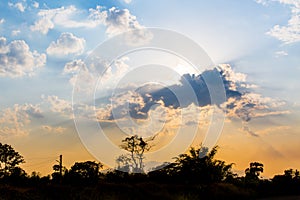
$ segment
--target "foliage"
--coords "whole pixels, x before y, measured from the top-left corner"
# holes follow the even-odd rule
[[[0,177],[7,176],[9,176],[18,172],[19,173],[21,173],[19,168],[17,168],[19,164],[23,163],[25,162],[22,156],[17,152],[9,145],[0,143]]]
[[[215,147],[210,151],[206,148],[191,148],[188,153],[179,155],[172,163],[165,163],[156,170],[149,173],[130,173],[113,169],[109,170],[105,173],[101,173],[102,164],[94,161],[77,162],[69,169],[63,166],[55,165],[53,167],[54,172],[51,177],[47,176],[42,177],[38,172],[33,172],[30,176],[21,168],[18,165],[24,161],[23,157],[9,145],[2,145],[1,143],[1,169],[2,175],[0,178],[0,199],[203,199],[253,199],[272,196],[300,195],[300,174],[298,170],[290,169],[285,170],[282,175],[276,175],[271,179],[263,179],[260,177],[264,170],[264,165],[259,162],[251,162],[249,166],[245,171],[245,176],[238,176],[232,172],[232,164],[227,164],[223,161],[214,158],[219,148]],[[130,157],[132,151],[137,160],[138,168],[143,161],[139,160],[138,154],[142,155],[149,147],[147,143],[141,138],[134,136],[124,140],[124,144],[127,144],[126,148],[130,156],[125,155],[119,158],[120,167],[126,165],[136,167]],[[146,143],[145,147],[140,144],[141,140]]]
[[[99,163],[92,161],[88,161],[84,162],[76,162],[66,174],[66,180],[71,183],[75,183],[84,184],[82,183],[88,184],[97,183],[100,173],[100,169],[104,166],[100,163]]]
[[[160,170],[160,174],[164,173],[168,176],[172,177],[173,180],[177,180],[181,182],[188,183],[208,183],[219,182],[223,181],[228,177],[233,175],[231,169],[233,164],[227,164],[223,161],[214,159],[214,157],[217,152],[217,147],[214,147],[210,152],[203,157],[199,156],[202,153],[209,150],[206,148],[201,148],[197,149],[195,148],[191,148],[188,154],[182,154],[175,158],[175,162]]]
[[[130,172],[140,173],[144,173],[144,153],[150,150],[151,146],[150,147],[149,141],[153,140],[155,138],[147,139],[149,140],[144,140],[143,138],[136,135],[130,137],[126,137],[122,142],[121,148],[125,150],[130,154],[126,155],[122,155],[118,157],[116,161],[118,166],[117,167],[118,170]]]

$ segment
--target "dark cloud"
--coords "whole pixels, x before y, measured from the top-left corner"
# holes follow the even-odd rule
[[[183,74],[178,84],[171,85],[167,87],[159,87],[156,85],[151,83],[140,87],[129,93],[120,95],[116,98],[118,103],[114,105],[111,111],[108,111],[107,120],[111,120],[120,119],[129,114],[132,119],[147,119],[149,116],[149,111],[156,106],[162,106],[174,109],[186,108],[191,105],[195,105],[201,107],[209,106],[213,104],[218,106],[226,112],[228,118],[236,118],[241,119],[243,123],[247,123],[254,117],[267,116],[278,112],[271,112],[276,106],[281,104],[270,98],[263,97],[259,94],[253,93],[252,87],[253,85],[246,82],[246,75],[241,73],[237,73],[233,71],[230,65],[223,64],[218,66],[211,70],[207,70],[202,73],[197,75],[193,74]],[[259,136],[246,126],[242,130],[253,136]],[[221,79],[222,91],[214,91],[215,88],[221,88],[216,86]],[[218,95],[214,95],[214,100],[211,99],[211,92]]]

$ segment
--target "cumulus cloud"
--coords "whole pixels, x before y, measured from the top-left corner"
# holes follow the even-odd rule
[[[34,22],[34,24],[30,26],[30,30],[40,32],[43,34],[47,34],[49,30],[53,29],[56,26],[60,26],[66,28],[94,28],[100,25],[105,26],[107,35],[110,37],[124,32],[131,31],[131,33],[128,37],[128,42],[133,44],[147,41],[153,36],[142,28],[144,28],[137,20],[136,16],[132,15],[128,9],[118,9],[114,7],[107,10],[100,6],[96,6],[96,8],[90,8],[87,15],[86,11],[77,9],[75,6],[71,5],[71,6],[52,9],[43,9],[38,12],[38,20]]]
[[[45,17],[44,17],[40,19],[33,24],[35,25],[30,26],[31,31],[38,31],[42,33],[43,34],[47,34],[49,30],[54,28],[54,23],[49,19]]]
[[[153,35],[142,26],[138,21],[136,17],[137,16],[132,15],[128,9],[118,9],[114,7],[113,7],[109,9],[107,13],[107,17],[105,22],[106,28],[106,32],[108,35],[110,37],[126,32],[126,36],[125,34],[127,44],[130,45],[142,44],[146,43],[150,40],[152,39]]]
[[[275,25],[272,29],[267,32],[267,34],[287,44],[295,43],[300,41],[300,4],[299,0],[255,0],[259,3],[266,5],[271,2],[278,2],[284,5],[286,5],[290,7],[291,11],[291,16],[286,25]]]
[[[72,113],[72,106],[71,102],[68,101],[60,98],[59,97],[54,95],[50,96],[47,96],[47,97],[43,95],[42,98],[44,102],[50,105],[49,107],[51,111],[55,113],[59,113],[64,116],[70,117],[71,119]]]
[[[4,20],[6,19],[2,18],[0,20],[0,25],[4,23],[6,21]]]
[[[106,19],[106,27],[107,25],[106,33],[110,36],[111,36],[124,32],[143,28],[143,26],[141,26],[134,15],[132,15],[128,9],[118,9],[114,7],[113,7],[109,9],[108,15]]]
[[[21,105],[15,104],[13,107],[4,109],[1,114],[0,117],[0,138],[5,138],[15,136],[25,136],[29,134],[28,127],[27,127],[33,118],[42,118],[43,116],[42,112],[39,106],[40,105],[25,104]]]
[[[97,110],[97,116],[99,121],[103,121],[108,120],[112,122],[118,120],[124,122],[130,127],[130,122],[124,120],[130,118],[137,121],[146,121],[151,118],[150,114],[155,110],[159,120],[165,118],[163,112],[157,112],[160,108],[164,108],[166,113],[175,112],[171,115],[179,120],[181,112],[185,112],[184,120],[179,121],[176,125],[190,125],[199,123],[198,119],[195,117],[195,113],[200,114],[202,119],[212,114],[212,104],[209,91],[204,78],[212,77],[212,73],[219,73],[223,81],[226,97],[223,101],[216,101],[217,106],[220,111],[225,112],[229,119],[240,119],[244,125],[242,130],[253,136],[258,136],[248,127],[248,122],[254,118],[259,118],[271,116],[276,116],[289,114],[289,111],[278,109],[286,104],[285,102],[260,95],[253,92],[249,89],[251,84],[247,83],[245,74],[235,72],[228,63],[218,66],[212,70],[207,70],[198,75],[185,74],[182,77],[179,84],[159,88],[148,85],[133,88],[126,92],[122,92],[107,101],[110,104],[100,104]],[[172,121],[169,119],[163,122]],[[177,123],[173,120],[173,125]],[[203,121],[201,125],[206,125]]]
[[[44,66],[46,62],[46,54],[40,54],[36,51],[31,51],[27,43],[23,40],[15,40],[7,44],[6,38],[0,36],[0,76],[5,76],[14,78],[19,77],[26,76],[26,75],[30,76],[34,75],[35,71],[40,68]]]
[[[84,62],[80,59],[78,60],[76,60],[66,63],[64,67],[63,72],[65,74],[76,74],[80,72],[80,70],[86,70],[84,71],[88,70]]]
[[[79,38],[75,36],[71,33],[62,33],[56,41],[51,42],[51,43],[47,49],[47,54],[55,56],[63,56],[67,55],[72,54],[78,55],[83,53],[85,46],[85,39],[83,38]]]

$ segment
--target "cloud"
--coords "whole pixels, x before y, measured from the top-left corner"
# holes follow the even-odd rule
[[[133,0],[123,0],[126,4],[130,4],[132,1]]]
[[[0,25],[4,23],[6,21],[4,20],[6,19],[2,18],[0,20]]]
[[[158,88],[150,84],[139,87],[134,87],[120,93],[106,101],[111,103],[99,103],[96,109],[98,121],[108,121],[121,123],[125,127],[132,128],[132,124],[131,120],[138,122],[147,122],[154,117],[150,115],[155,113],[156,118],[161,121],[156,123],[170,123],[175,127],[180,125],[207,125],[204,120],[199,124],[199,120],[195,117],[195,113],[200,114],[201,119],[208,118],[212,113],[212,105],[208,88],[205,81],[211,77],[213,73],[219,73],[223,81],[226,97],[223,101],[219,100],[216,105],[221,112],[225,112],[228,119],[240,119],[243,124],[242,130],[253,136],[259,135],[249,129],[248,122],[254,118],[259,118],[271,116],[276,116],[289,114],[290,112],[279,108],[285,105],[284,101],[263,96],[252,91],[251,85],[247,82],[245,74],[235,72],[229,64],[222,64],[211,70],[207,70],[198,75],[188,74],[183,75],[179,84],[172,85]],[[184,118],[179,122],[169,119],[165,118],[166,113],[172,113],[172,117],[180,120],[181,112],[185,112]]]
[[[300,4],[299,0],[268,0],[270,1],[264,0],[257,0],[256,2],[266,5],[271,2],[278,2],[285,5],[289,6],[291,10],[291,16],[286,25],[276,25],[270,30],[266,33],[266,34],[271,36],[281,41],[286,44],[290,44],[295,43],[300,41]]]
[[[33,24],[35,25],[30,26],[31,31],[38,31],[42,33],[43,34],[47,34],[49,30],[54,28],[54,23],[49,19],[45,17],[44,17],[40,19]]]
[[[14,4],[10,2],[8,2],[8,5],[11,7],[15,8],[21,12],[24,12],[26,8],[26,6],[21,3],[23,2],[18,2]]]
[[[32,1],[32,6],[35,8],[39,8],[39,3],[35,1],[33,3]]]
[[[73,113],[72,110],[72,106],[71,102],[67,101],[68,100],[61,99],[57,96],[54,95],[45,97],[43,94],[42,97],[44,103],[49,104],[49,107],[52,112],[61,114],[63,116],[67,116],[68,118],[72,118]]]
[[[6,138],[16,136],[25,136],[29,134],[28,127],[27,127],[30,123],[33,118],[38,119],[43,117],[43,115],[39,105],[26,104],[20,105],[16,104],[11,108],[7,108],[2,111],[0,117],[0,138]]]
[[[12,36],[16,36],[20,34],[21,32],[19,29],[17,30],[13,30],[11,34]]]
[[[63,74],[77,74],[81,71],[79,70],[86,70],[84,71],[88,70],[84,62],[80,59],[78,60],[76,60],[66,63],[64,67]]]
[[[276,132],[281,131],[285,131],[285,132],[291,129],[291,127],[287,126],[273,126],[275,127],[271,127],[261,130],[257,131],[258,135],[265,135]]]
[[[67,129],[60,126],[56,127],[55,127],[48,125],[44,125],[42,126],[43,130],[44,130],[50,133],[60,134],[64,132],[64,131]]]
[[[253,131],[246,125],[245,124],[242,128],[242,131],[244,131],[250,135],[256,137],[260,136]]]
[[[38,12],[38,20],[34,22],[34,24],[30,26],[30,30],[40,32],[43,34],[47,34],[49,30],[53,29],[56,26],[60,26],[66,28],[94,28],[100,25],[105,26],[106,30],[106,34],[111,37],[124,32],[131,31],[131,34],[128,35],[128,40],[129,44],[133,44],[147,41],[152,38],[151,34],[143,29],[144,27],[137,21],[136,16],[132,15],[128,9],[118,9],[114,7],[107,10],[100,6],[96,6],[96,8],[89,8],[88,13],[84,10],[77,9],[73,4],[71,6],[52,9],[43,9]]]
[[[88,94],[95,91],[93,89],[96,83],[97,78],[97,73],[92,72],[87,68],[85,63],[80,59],[76,60],[66,63],[64,67],[63,74],[69,76],[69,82],[74,88],[76,92],[83,92],[84,94]]]
[[[107,25],[106,33],[110,36],[111,36],[127,31],[135,29],[141,29],[142,27],[139,23],[134,15],[131,15],[130,11],[127,9],[121,9],[121,10],[114,7],[113,7],[109,9],[108,15],[106,19],[106,27]]]
[[[106,27],[106,32],[110,38],[111,37],[121,33],[131,31],[129,35],[127,36],[128,40],[128,44],[133,44],[137,43],[146,42],[150,39],[152,38],[152,34],[146,31],[142,25],[138,22],[136,16],[132,15],[128,9],[118,9],[114,7],[113,7],[109,9],[105,23]]]
[[[268,5],[269,1],[270,0],[255,0],[256,3],[261,4],[265,6]]]
[[[104,23],[106,16],[106,11],[102,11],[102,7],[98,6],[94,10],[93,8],[89,9],[89,14],[86,16],[82,10],[78,10],[75,6],[71,5],[71,6],[52,9],[44,9],[39,11],[37,15],[39,19],[30,27],[32,31],[38,31],[44,34],[47,34],[49,30],[54,28],[55,24],[56,25],[67,28],[93,28],[99,25]]]
[[[276,58],[277,57],[288,56],[288,53],[285,51],[278,51],[276,52],[275,53]]]
[[[56,41],[51,42],[51,43],[47,49],[47,54],[55,56],[65,56],[71,54],[79,55],[83,53],[85,46],[85,39],[83,38],[79,38],[75,36],[71,33],[62,33]]]
[[[15,40],[7,44],[6,38],[0,36],[0,76],[5,76],[13,78],[25,76],[30,76],[34,75],[36,70],[44,66],[46,62],[46,54],[40,54],[36,51],[31,52],[27,43],[23,40]]]

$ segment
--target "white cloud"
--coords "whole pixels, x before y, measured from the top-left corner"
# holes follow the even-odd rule
[[[39,3],[35,1],[32,3],[33,8],[34,7],[35,8],[39,8]]]
[[[5,21],[5,19],[3,18],[0,19],[0,24],[3,24]]]
[[[84,38],[79,38],[75,36],[71,33],[62,33],[55,43],[53,40],[49,46],[46,51],[47,51],[47,54],[55,56],[63,56],[67,55],[72,54],[78,55],[83,53],[85,45],[85,41]]]
[[[130,4],[132,1],[133,0],[123,0],[125,3]]]
[[[22,32],[19,30],[13,30],[11,34],[12,36],[16,36],[20,34]]]
[[[17,77],[21,77],[26,75],[30,76],[34,74],[36,70],[44,66],[46,62],[46,54],[40,54],[36,51],[32,52],[26,42],[22,40],[15,40],[8,44],[5,37],[0,37],[0,76],[6,76],[14,78]]]
[[[9,6],[17,9],[21,12],[24,12],[26,8],[26,6],[21,3],[23,2],[18,2],[14,4],[10,2],[8,4]]]
[[[277,57],[288,56],[288,53],[285,51],[278,51],[276,52],[275,53],[276,58]]]
[[[87,70],[85,63],[80,59],[79,60],[75,60],[67,63],[66,64],[64,67],[63,73],[66,74],[75,74],[79,73],[80,70]]]
[[[18,2],[14,4],[15,3],[8,2],[8,6],[14,8],[18,9],[20,12],[24,12],[26,8],[26,7],[25,4],[24,6],[22,2]]]
[[[265,6],[268,5],[269,1],[270,0],[255,0],[256,3],[261,4]]]
[[[298,0],[256,0],[257,3],[260,3],[264,5],[268,5],[271,2],[278,2],[285,5],[289,6],[291,10],[291,16],[286,25],[276,25],[270,30],[266,33],[266,34],[271,36],[287,44],[295,43],[300,41],[300,1]]]
[[[47,34],[49,30],[54,28],[54,23],[49,19],[45,17],[44,17],[40,19],[33,24],[35,25],[30,26],[31,31],[38,31],[42,33],[43,34]]]
[[[131,14],[128,9],[123,9],[121,10],[114,7],[112,7],[111,9],[110,7],[106,20],[106,25],[107,27],[106,32],[109,36],[113,36],[120,33],[134,30],[141,29],[144,27],[140,25],[136,18],[136,16],[132,15]]]
[[[56,25],[68,28],[93,28],[99,25],[99,24],[103,24],[106,17],[106,11],[101,11],[102,7],[98,6],[94,9],[89,9],[89,14],[86,16],[82,10],[78,10],[75,6],[71,5],[71,6],[52,9],[44,9],[39,11],[38,15],[39,19],[30,27],[32,31],[38,31],[44,34],[47,34],[49,30],[54,28],[55,24]]]

